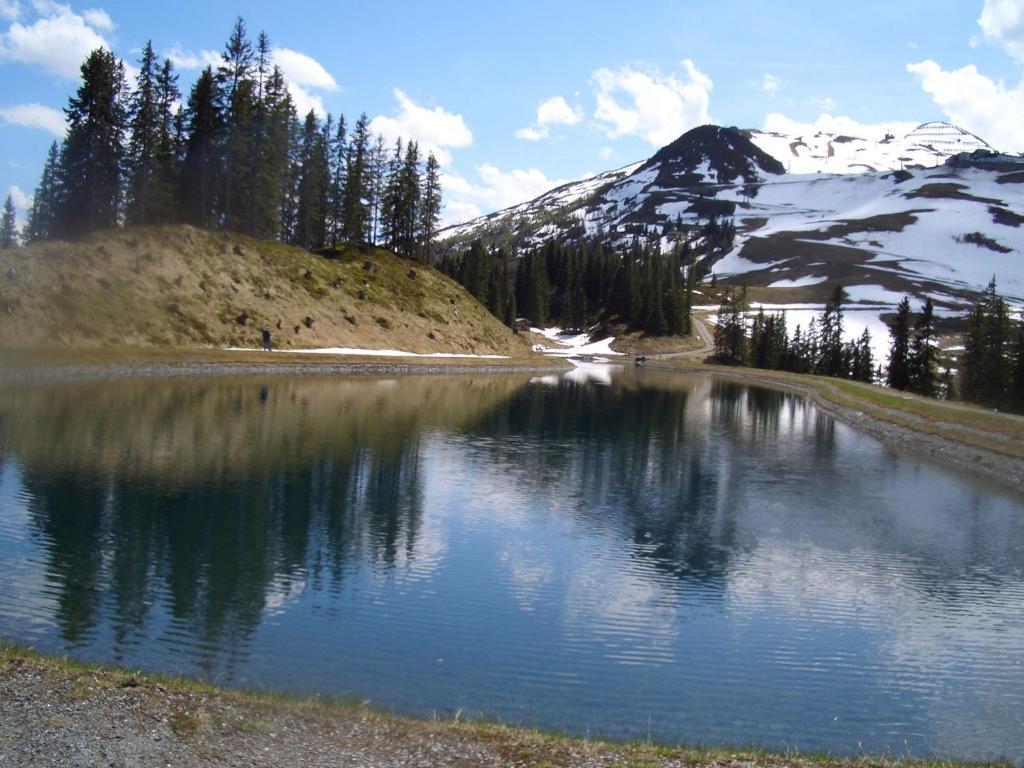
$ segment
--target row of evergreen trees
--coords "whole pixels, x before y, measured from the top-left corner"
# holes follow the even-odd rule
[[[726,288],[722,295],[714,337],[715,357],[721,361],[767,369],[822,375],[871,382],[875,375],[870,332],[866,329],[856,341],[844,342],[844,326],[842,306],[846,298],[842,286],[837,286],[820,315],[814,318],[806,329],[797,326],[790,338],[784,311],[766,316],[762,306],[755,317],[748,332],[747,316],[749,309],[746,287]]]
[[[644,246],[637,242],[623,254],[607,248],[599,240],[568,244],[551,241],[541,248],[531,249],[520,255],[508,248],[488,247],[476,240],[464,254],[445,254],[439,265],[441,270],[462,284],[497,317],[513,327],[517,316],[521,316],[538,328],[553,324],[566,329],[583,330],[600,321],[614,317],[633,328],[654,335],[689,334],[692,290],[698,273],[689,249],[684,246],[664,256],[655,244]]]
[[[172,61],[159,61],[149,42],[142,51],[134,88],[128,89],[124,64],[104,48],[93,51],[81,66],[82,83],[65,108],[69,127],[62,143],[51,146],[27,221],[25,240],[32,241],[56,237],[74,237],[115,226],[181,223],[236,232],[263,239],[277,239],[312,249],[339,242],[383,245],[403,255],[425,258],[438,228],[441,206],[440,168],[432,153],[423,159],[415,142],[387,147],[383,136],[372,136],[368,117],[363,113],[349,133],[345,118],[320,120],[312,110],[300,121],[281,69],[273,64],[270,41],[264,32],[251,44],[243,20],[238,18],[216,68],[206,67],[195,82],[184,105]]]
[[[912,312],[909,296],[902,299],[889,329],[890,340],[887,367],[873,368],[870,334],[866,329],[856,342],[843,341],[842,288],[838,286],[822,312],[804,332],[798,325],[791,338],[787,333],[785,312],[766,316],[762,307],[752,321],[747,321],[748,307],[745,288],[726,288],[721,301],[715,333],[715,356],[721,361],[746,364],[756,367],[839,377],[886,384],[892,388],[931,397],[956,398],[997,409],[1024,414],[1024,311],[1018,319],[1012,318],[1009,304],[998,294],[994,277],[974,306],[968,319],[963,351],[956,360],[959,388],[951,359],[940,359],[934,302],[927,296],[917,314]]]
[[[1009,305],[997,292],[994,277],[973,308],[968,320],[963,354],[959,357],[961,398],[988,407],[1024,414],[1024,310],[1017,319],[1012,318]]]

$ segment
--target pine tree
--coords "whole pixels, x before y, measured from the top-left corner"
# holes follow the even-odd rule
[[[165,118],[158,81],[161,75],[151,41],[147,41],[140,58],[136,86],[130,101],[130,138],[127,149],[126,164],[127,168],[126,221],[127,225],[144,225],[169,218],[171,190],[166,186],[161,165],[161,153],[168,151]]]
[[[186,112],[188,134],[179,192],[179,211],[183,220],[196,226],[208,228],[215,228],[220,222],[217,206],[217,189],[223,165],[221,144],[224,126],[222,113],[217,101],[217,90],[215,77],[211,68],[206,67],[191,89]]]
[[[60,205],[59,178],[59,149],[58,144],[55,140],[49,148],[40,183],[35,192],[28,216],[25,231],[25,240],[29,243],[47,239],[55,233],[55,221]]]
[[[330,170],[331,182],[329,227],[329,239],[332,244],[338,242],[343,233],[345,189],[346,185],[347,151],[347,127],[344,115],[339,115],[335,136],[330,147]]]
[[[427,261],[436,235],[441,213],[442,201],[441,194],[440,165],[432,151],[428,156],[423,177],[417,234],[419,245],[418,249],[422,260]]]
[[[55,225],[60,234],[76,237],[96,230],[115,227],[119,222],[121,211],[123,161],[125,156],[124,137],[127,122],[124,65],[110,52],[101,48],[90,53],[81,67],[82,83],[65,110],[68,120],[68,131],[61,150],[58,176],[61,193]]]
[[[0,219],[0,249],[10,249],[18,246],[18,236],[16,218],[16,211],[12,196],[9,194],[6,199]]]
[[[905,296],[898,305],[896,318],[894,324],[889,328],[890,338],[889,362],[886,382],[889,387],[899,390],[906,390],[910,384],[910,304],[909,297]]]
[[[248,39],[244,19],[238,17],[221,57],[222,61],[217,71],[219,104],[225,123],[224,168],[221,187],[220,208],[223,227],[228,230],[249,233],[251,226],[253,183],[256,174],[256,144],[257,83],[254,79],[255,67],[253,48]]]
[[[159,125],[157,135],[155,162],[156,174],[153,201],[154,220],[165,223],[180,220],[177,204],[177,192],[184,156],[185,122],[184,111],[180,105],[181,93],[177,85],[178,79],[171,60],[166,58],[157,73],[156,84]]]
[[[910,390],[918,394],[933,398],[937,391],[936,352],[935,345],[934,306],[930,297],[927,297],[921,314],[915,322],[915,330],[910,353]]]
[[[874,380],[874,365],[870,332],[866,327],[862,334],[853,346],[850,370],[850,377],[855,380],[870,383]]]
[[[369,214],[367,208],[367,165],[369,161],[370,145],[369,120],[365,113],[360,116],[354,128],[348,148],[346,159],[346,167],[342,217],[342,237],[351,244],[360,245],[367,242]]]
[[[736,290],[730,287],[724,291],[718,312],[718,321],[714,332],[715,356],[720,359],[737,363],[742,363],[747,359],[745,317],[747,308],[746,287]]]
[[[825,376],[846,377],[847,373],[843,355],[843,324],[842,305],[845,299],[845,293],[842,286],[837,285],[826,304],[820,320],[819,329],[820,336],[817,372]]]
[[[261,238],[282,237],[282,225],[286,210],[290,210],[292,189],[291,178],[292,125],[297,121],[294,106],[283,73],[275,66],[263,80],[260,104],[259,163],[254,183],[254,210],[252,226],[254,236]]]
[[[326,214],[324,194],[329,181],[326,177],[328,173],[326,150],[324,146],[324,137],[314,111],[310,110],[305,119],[303,131],[298,192],[298,207],[296,228],[293,237],[293,243],[308,249],[315,249],[323,246],[326,237],[325,228]]]
[[[1004,407],[1008,396],[1010,370],[1008,350],[1009,332],[1009,316],[1006,304],[996,291],[996,281],[993,277],[971,312],[966,337],[961,388],[963,399],[994,408]]]

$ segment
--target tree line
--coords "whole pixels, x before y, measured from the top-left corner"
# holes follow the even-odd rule
[[[312,110],[300,121],[281,68],[273,64],[270,40],[264,32],[252,44],[242,18],[238,18],[216,68],[208,65],[194,82],[184,103],[172,61],[158,59],[150,42],[143,48],[133,88],[128,86],[124,63],[102,47],[89,54],[81,68],[82,82],[65,110],[69,127],[62,142],[51,145],[25,226],[25,241],[78,237],[93,231],[121,226],[184,223],[294,244],[311,250],[338,243],[382,245],[404,256],[425,259],[437,232],[442,202],[439,164],[432,153],[423,158],[417,142],[398,140],[390,147],[381,135],[373,136],[365,112],[350,130],[344,116],[319,118]]]
[[[976,302],[967,319],[963,351],[954,358],[940,355],[934,301],[926,296],[917,314],[912,311],[909,295],[903,298],[889,327],[888,365],[873,367],[870,332],[866,329],[856,341],[844,341],[842,304],[846,299],[842,288],[837,286],[822,312],[804,330],[798,325],[791,337],[787,332],[785,311],[766,315],[762,307],[750,321],[745,288],[725,288],[718,311],[718,323],[715,329],[715,356],[719,361],[764,368],[882,383],[892,388],[934,398],[958,399],[996,409],[1024,414],[1024,311],[1014,320],[1009,304],[998,294],[994,277]]]
[[[870,332],[866,329],[856,341],[844,341],[843,303],[847,299],[843,287],[837,286],[820,315],[813,318],[805,330],[798,324],[791,337],[788,332],[785,311],[767,315],[761,306],[748,331],[747,317],[749,309],[746,287],[726,288],[722,294],[714,336],[714,357],[720,361],[762,368],[845,378],[869,382],[875,378]]]
[[[582,331],[597,323],[614,318],[651,335],[673,335],[690,333],[691,297],[700,270],[688,246],[682,246],[664,255],[657,244],[635,242],[623,253],[607,247],[599,240],[568,243],[553,241],[520,254],[511,248],[486,246],[478,239],[463,253],[443,255],[439,264],[441,271],[457,280],[498,318],[514,329],[517,316],[527,320],[535,327],[557,326]]]

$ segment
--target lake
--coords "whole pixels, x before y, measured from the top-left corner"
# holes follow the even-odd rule
[[[384,710],[422,716],[482,716],[584,736],[856,754],[863,751],[1024,761],[1024,500],[1006,491],[895,452],[822,413],[798,395],[712,377],[591,367],[563,376],[413,376],[389,379],[288,377],[7,385],[0,392],[0,636],[47,652],[200,678],[226,686],[355,697]]]

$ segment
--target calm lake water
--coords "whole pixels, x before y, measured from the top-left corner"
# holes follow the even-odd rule
[[[222,685],[356,696],[385,709],[420,715],[480,715],[579,734],[680,743],[751,745],[844,753],[871,751],[1024,760],[1024,500],[897,454],[786,393],[708,378],[625,370],[610,376],[585,377],[243,378],[201,381],[88,383],[0,388],[0,635],[48,652],[205,678]]]

